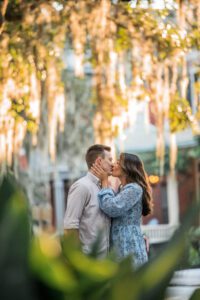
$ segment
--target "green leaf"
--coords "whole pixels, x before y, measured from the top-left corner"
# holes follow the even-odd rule
[[[199,300],[200,298],[200,288],[199,288],[196,290],[195,291],[192,295],[189,300]]]
[[[43,282],[48,286],[57,290],[64,292],[70,292],[77,287],[77,283],[70,269],[64,260],[61,256],[61,248],[58,240],[47,235],[43,235],[33,239],[30,252],[30,263],[31,269],[36,276]]]
[[[30,237],[30,231],[27,202],[24,194],[13,178],[11,176],[3,178],[0,188],[0,240],[0,299],[12,300],[13,299],[19,300],[32,299],[32,290],[28,268],[28,253]]]

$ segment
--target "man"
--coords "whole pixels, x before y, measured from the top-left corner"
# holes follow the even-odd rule
[[[112,163],[111,148],[104,145],[97,144],[92,146],[88,149],[85,157],[88,168],[88,173],[82,178],[76,181],[70,188],[68,196],[66,213],[64,219],[64,231],[67,233],[74,230],[78,233],[80,241],[82,245],[82,249],[85,254],[89,253],[93,244],[100,235],[100,239],[98,253],[98,257],[105,257],[109,250],[110,219],[99,209],[98,194],[101,187],[100,180],[92,173],[91,168],[95,162],[100,162],[104,170],[111,174],[112,168]]]

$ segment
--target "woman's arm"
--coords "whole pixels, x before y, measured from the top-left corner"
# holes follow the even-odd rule
[[[102,189],[98,194],[100,208],[104,211],[104,213],[111,217],[117,217],[122,216],[130,209],[141,199],[142,193],[142,188],[138,187],[136,187],[133,185],[128,185],[120,192],[116,196],[112,190],[113,189],[106,188]]]

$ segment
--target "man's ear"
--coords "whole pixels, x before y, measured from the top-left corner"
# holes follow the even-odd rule
[[[101,163],[102,161],[102,157],[97,157],[95,161],[95,163]]]

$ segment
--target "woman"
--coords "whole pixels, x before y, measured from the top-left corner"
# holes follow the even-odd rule
[[[113,165],[112,176],[120,178],[121,186],[120,192],[115,195],[112,189],[108,187],[108,174],[101,168],[100,164],[95,164],[92,168],[93,174],[101,179],[102,184],[102,188],[98,195],[100,207],[104,212],[106,214],[112,218],[111,235],[111,246],[113,246],[116,251],[118,258],[120,259],[131,254],[133,258],[133,263],[135,267],[137,267],[145,263],[148,259],[145,243],[140,227],[142,214],[144,217],[151,212],[152,206],[152,200],[151,191],[143,165],[142,161],[135,154],[122,153],[119,160]]]

